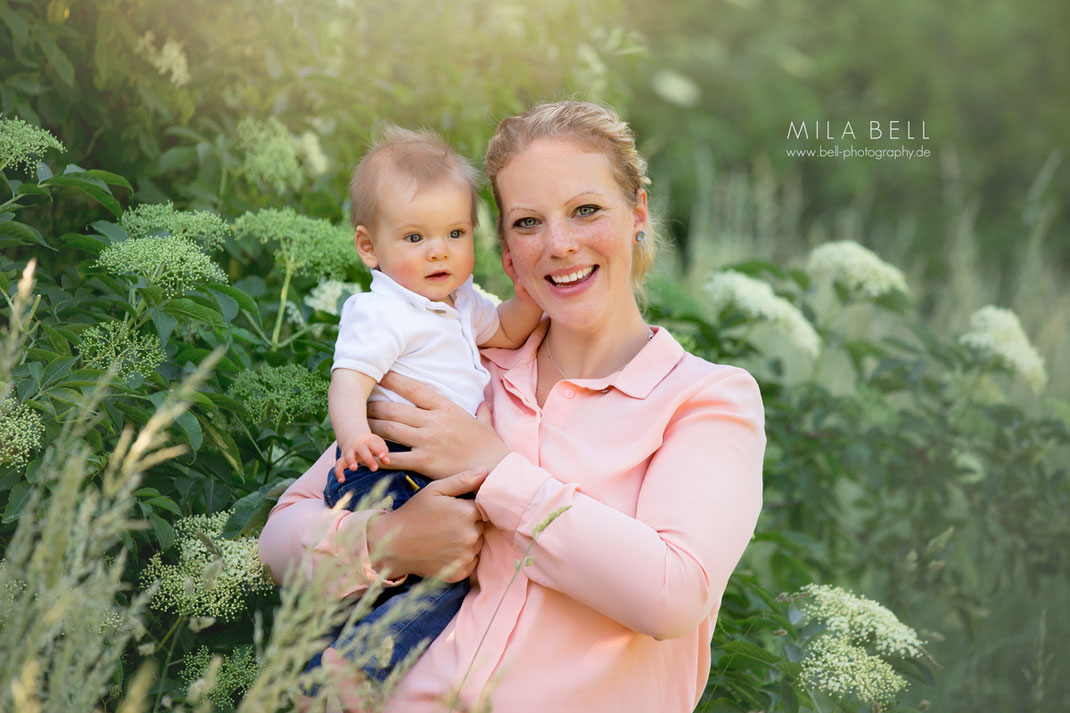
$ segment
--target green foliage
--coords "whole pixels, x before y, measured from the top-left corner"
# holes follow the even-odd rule
[[[10,119],[0,117],[0,171],[9,166],[26,171],[36,164],[37,159],[45,154],[50,148],[61,152],[65,151],[63,145],[50,133],[18,118]]]

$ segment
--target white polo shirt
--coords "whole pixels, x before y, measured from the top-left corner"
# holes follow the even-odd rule
[[[409,290],[378,270],[373,270],[370,292],[356,294],[347,299],[342,308],[332,370],[342,368],[358,371],[379,381],[387,371],[391,370],[429,385],[474,415],[483,398],[483,391],[490,378],[489,372],[481,365],[477,344],[491,338],[500,326],[495,304],[474,290],[472,276],[451,295],[455,306],[433,301]],[[406,403],[410,401],[376,384],[368,399]]]

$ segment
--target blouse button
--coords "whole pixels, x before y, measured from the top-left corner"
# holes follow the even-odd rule
[[[564,395],[568,398],[572,399],[575,395],[575,391],[571,389],[569,389],[565,391]]]

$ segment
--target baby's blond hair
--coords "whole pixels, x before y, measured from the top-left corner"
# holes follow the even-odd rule
[[[478,196],[478,179],[475,169],[438,134],[428,129],[411,130],[388,124],[381,132],[354,169],[349,185],[353,226],[372,227],[378,216],[378,204],[385,177],[390,173],[415,182],[418,190],[442,180],[453,180],[468,188],[471,194],[471,222],[476,223],[476,207]]]

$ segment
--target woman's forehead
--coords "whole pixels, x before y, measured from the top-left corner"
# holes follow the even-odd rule
[[[588,147],[575,140],[567,138],[548,137],[535,140],[515,155],[497,175],[498,188],[503,200],[509,202],[527,197],[569,197],[583,193],[606,193],[616,190],[616,183],[609,158],[602,152]]]

